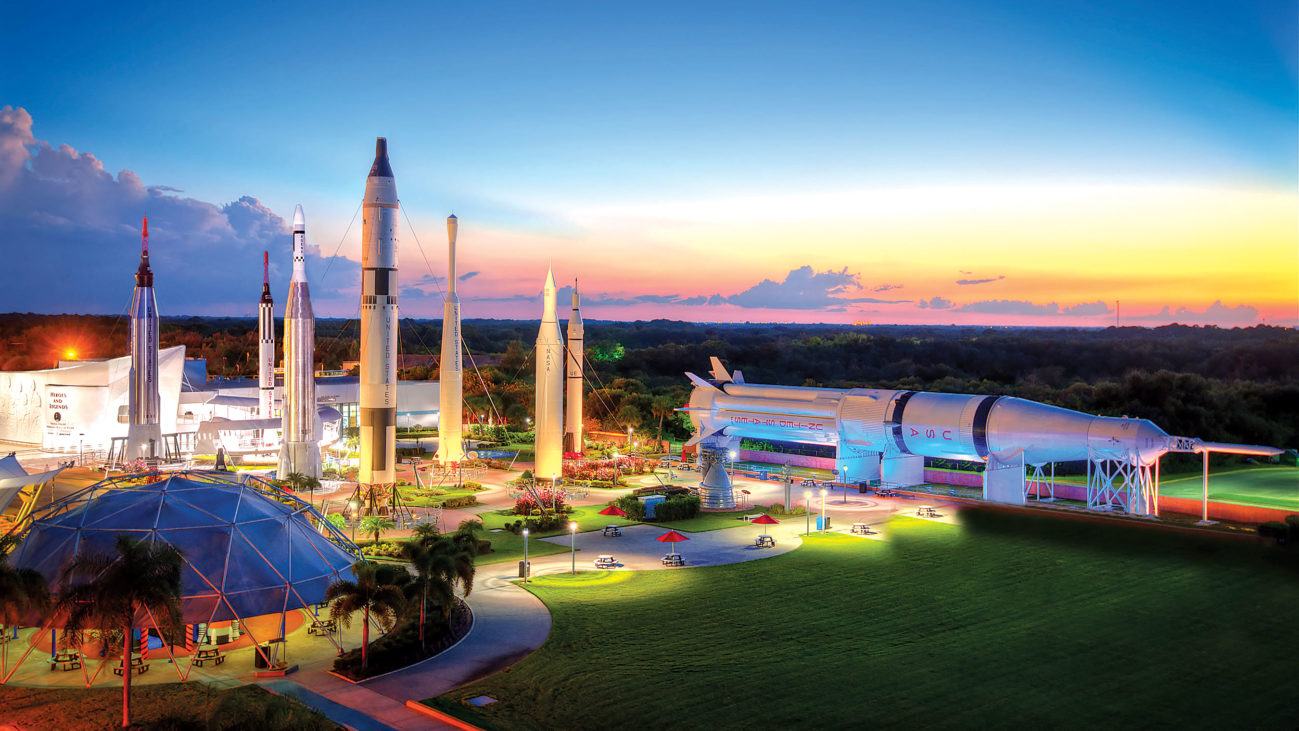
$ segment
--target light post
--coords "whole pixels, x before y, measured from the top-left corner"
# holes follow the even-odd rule
[[[811,490],[804,490],[805,506],[805,535],[810,535],[810,508]]]
[[[558,514],[557,500],[558,502],[557,487],[559,478],[558,475],[552,474],[552,509]]]
[[[352,500],[349,504],[352,520],[352,542],[355,543],[356,539],[356,532],[358,512],[358,503]]]
[[[78,433],[79,441],[79,465],[84,466],[84,433]]]
[[[525,584],[528,583],[528,579],[530,572],[530,565],[528,561],[528,541],[529,529],[525,527],[522,529],[522,533],[524,540],[524,551],[523,576],[523,580]]]
[[[577,522],[570,522],[569,526],[570,530],[571,538],[572,571],[573,576],[576,574],[575,559],[575,534],[578,527]]]
[[[619,454],[616,450],[612,455],[613,459],[614,472],[613,481],[613,487],[616,488],[618,481],[618,462]]]
[[[822,487],[820,491],[821,497],[821,520],[820,529],[823,533],[826,525],[826,501],[827,489]]]
[[[738,455],[734,449],[729,452],[730,467],[730,471],[728,475],[728,480],[733,480],[735,462]]]

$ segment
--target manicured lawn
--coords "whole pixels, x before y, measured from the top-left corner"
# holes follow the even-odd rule
[[[1210,471],[1209,482],[1209,499],[1215,501],[1285,509],[1299,511],[1299,467],[1257,467],[1216,473]],[[1202,478],[1198,475],[1161,480],[1160,494],[1164,496],[1197,499],[1202,497]]]
[[[402,500],[408,505],[414,507],[430,507],[439,505],[451,498],[475,495],[482,491],[449,489],[442,494],[427,497],[414,495],[415,488],[402,488]]]
[[[679,531],[698,532],[746,526],[750,524],[738,518],[741,516],[768,512],[760,506],[754,509],[747,509],[730,512],[701,512],[699,516],[689,519],[666,522],[654,521],[645,521],[650,524]],[[797,520],[799,525],[803,524],[804,520],[803,516],[772,516],[783,523],[788,521]]]
[[[480,537],[491,541],[493,552],[476,558],[476,565],[483,565],[522,560],[524,541],[523,536],[517,536],[507,531],[480,533]],[[537,540],[535,536],[529,536],[528,545],[528,552],[530,559],[558,553],[566,552],[570,549],[545,541]]]
[[[604,509],[604,505],[598,506],[580,506],[573,509],[566,521],[574,521],[578,523],[580,532],[598,530],[607,525],[628,525],[634,522],[620,517],[599,515],[598,511]],[[508,510],[494,510],[478,513],[486,529],[498,528],[508,523],[523,519],[523,516],[517,515]],[[565,534],[569,533],[567,529],[563,529],[543,532],[533,532],[532,537],[544,537]]]
[[[340,728],[320,714],[293,699],[274,695],[253,684],[220,691],[202,682],[191,681],[186,683],[133,686],[131,694],[132,728],[197,728],[334,729]],[[23,729],[56,729],[60,731],[98,730],[121,727],[122,694],[120,687],[85,689],[64,689],[0,686],[0,725],[10,724]]]
[[[595,728],[616,725],[682,728],[1044,728],[1293,728],[1299,683],[1295,678],[1293,649],[1299,637],[1294,608],[1299,601],[1299,554],[1254,543],[1154,531],[1144,527],[982,512],[964,514],[965,528],[904,518],[892,521],[889,543],[838,536],[813,536],[794,553],[728,566],[672,571],[589,573],[540,577],[528,587],[547,604],[555,620],[547,644],[509,670],[429,702],[486,728]],[[472,709],[461,701],[486,693],[500,702]]]

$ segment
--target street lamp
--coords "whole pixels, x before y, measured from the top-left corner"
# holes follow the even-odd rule
[[[570,522],[569,526],[571,535],[572,575],[576,575],[575,560],[575,534],[578,527],[577,522]]]
[[[820,530],[824,532],[826,524],[826,501],[827,489],[822,487],[820,491],[821,499],[821,513],[822,511],[821,519]]]
[[[557,487],[559,478],[558,475],[552,474],[552,509],[558,512],[557,502],[558,500]]]
[[[528,541],[529,529],[525,527],[522,529],[522,533],[524,540],[524,552],[523,575],[523,580],[525,584],[528,583],[528,577],[530,573],[530,565],[528,561]]]
[[[358,513],[358,503],[355,501],[350,501],[349,506],[352,517],[352,540],[355,544],[356,536],[356,528]]]
[[[805,504],[805,535],[810,535],[810,508],[811,490],[804,490]]]
[[[734,474],[734,470],[735,462],[737,458],[738,454],[734,449],[729,452],[730,466],[730,471],[727,479],[732,479]]]
[[[618,481],[618,464],[619,454],[616,450],[612,453],[614,470],[613,485],[616,488]]]

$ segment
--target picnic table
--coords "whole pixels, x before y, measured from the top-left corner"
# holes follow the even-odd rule
[[[854,534],[865,535],[870,535],[874,532],[867,523],[853,523],[850,532]]]
[[[149,665],[144,662],[144,657],[138,653],[132,653],[130,664],[130,671],[133,675],[138,674],[142,674],[149,669]],[[114,674],[118,676],[123,676],[124,670],[120,659],[117,664],[113,669]]]
[[[620,526],[616,525],[606,525],[602,532],[604,536],[621,536],[622,532]]]
[[[755,545],[760,548],[765,547],[774,547],[776,543],[774,537],[766,534],[756,536]]]
[[[617,565],[616,561],[613,555],[598,555],[594,561],[594,566],[597,568],[615,568]]]
[[[200,646],[196,651],[194,663],[202,667],[207,662],[211,662],[215,665],[220,665],[225,661],[226,657],[216,646]]]
[[[332,619],[314,619],[311,625],[308,629],[309,634],[314,635],[325,636],[337,630],[336,622]]]
[[[58,669],[68,671],[81,668],[82,666],[80,654],[76,651],[65,650],[57,652],[49,661],[51,666],[51,670]]]
[[[663,557],[661,563],[666,566],[684,566],[685,562],[684,557],[680,554],[668,554]]]
[[[916,516],[932,518],[940,517],[933,506],[920,506],[917,510]]]

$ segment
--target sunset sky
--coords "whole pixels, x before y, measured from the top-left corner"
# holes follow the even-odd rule
[[[260,292],[262,250],[270,247],[274,294],[282,301],[291,264],[286,219],[301,202],[318,255],[308,265],[317,315],[353,317],[358,311],[360,218],[354,220],[377,136],[387,136],[404,212],[400,246],[403,316],[440,317],[446,262],[444,217],[459,216],[463,316],[536,318],[547,264],[562,284],[579,277],[587,319],[1051,325],[1112,325],[1119,300],[1123,324],[1299,324],[1299,16],[1290,2],[454,3],[320,3],[308,12],[280,4],[101,4],[11,7],[0,36],[0,242],[20,276],[0,293],[0,311],[120,313],[129,302],[142,216],[148,214],[162,314],[251,314]]]

